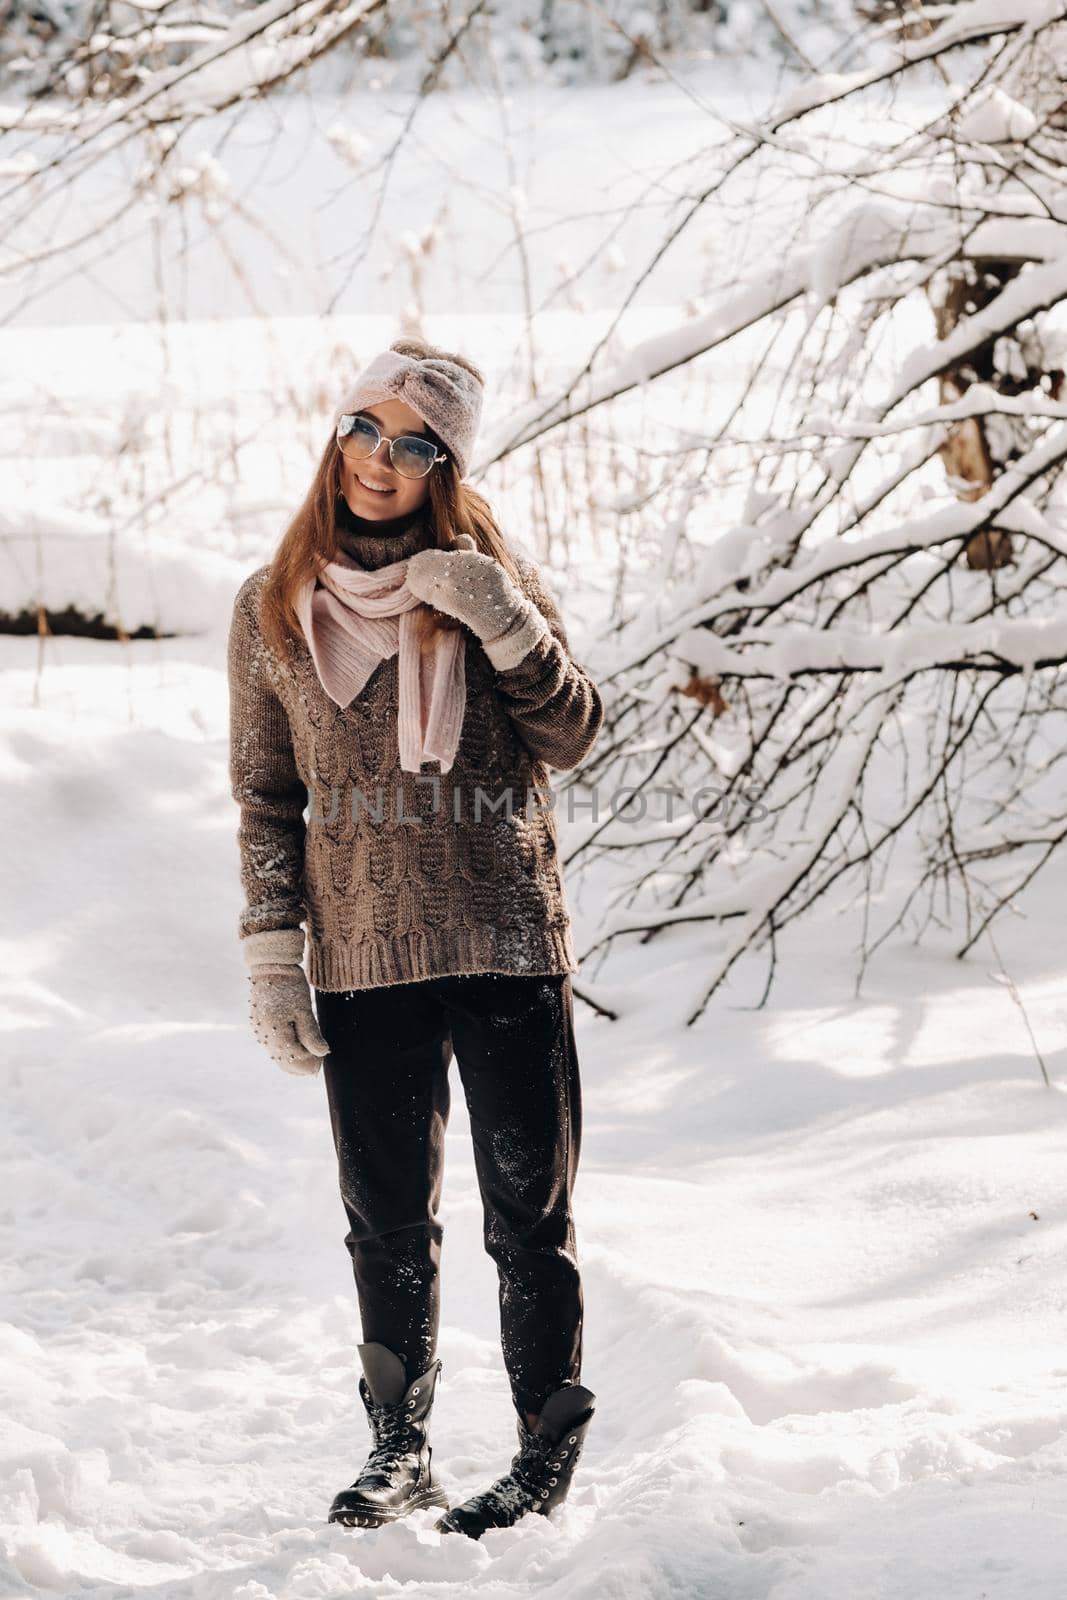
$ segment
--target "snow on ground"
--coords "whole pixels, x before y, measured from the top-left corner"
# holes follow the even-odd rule
[[[781,980],[766,1011],[749,1010],[764,974],[742,971],[692,1030],[664,1028],[665,985],[691,992],[702,968],[699,936],[675,929],[658,954],[621,953],[602,981],[627,999],[626,1021],[611,1024],[578,1005],[586,1116],[577,1202],[587,1313],[584,1376],[599,1404],[571,1497],[552,1523],[530,1517],[477,1543],[435,1533],[431,1511],[369,1533],[327,1526],[325,1507],[366,1456],[367,1429],[356,1391],[359,1329],[322,1081],[288,1079],[261,1052],[246,1023],[245,980],[236,943],[235,813],[227,789],[222,634],[158,644],[56,640],[33,706],[37,641],[0,640],[6,694],[0,774],[8,823],[2,949],[6,1196],[2,1213],[3,1595],[210,1600],[555,1595],[591,1600],[850,1600],[855,1594],[1049,1600],[1059,1594],[1067,1502],[1067,1358],[1064,1354],[1065,1025],[1055,873],[997,933],[1055,1081],[1043,1088],[1021,1019],[987,953],[957,964],[945,937],[883,950],[854,999],[853,923],[829,907],[779,949]],[[444,1209],[442,1381],[434,1422],[435,1460],[458,1498],[507,1468],[515,1437],[498,1343],[495,1276],[484,1251],[465,1109],[454,1066]]]

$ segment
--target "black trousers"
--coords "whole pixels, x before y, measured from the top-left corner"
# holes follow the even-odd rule
[[[381,1342],[401,1356],[410,1382],[435,1360],[439,1325],[439,1274],[443,1228],[437,1217],[442,1190],[444,1139],[450,1100],[448,1073],[454,1052],[469,1112],[476,1172],[484,1210],[484,1243],[498,1270],[502,1353],[516,1411],[538,1412],[544,1399],[567,1379],[580,1381],[583,1299],[576,1250],[572,1192],[580,1153],[581,1097],[570,975],[487,974],[452,976],[346,992],[314,991],[319,1025],[331,1051],[323,1066],[352,1261],[365,1341]]]

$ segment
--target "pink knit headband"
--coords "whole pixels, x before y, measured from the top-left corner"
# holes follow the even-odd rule
[[[335,416],[335,425],[341,415],[357,411],[379,400],[401,398],[433,428],[451,453],[461,477],[466,474],[481,415],[484,387],[482,380],[466,368],[447,358],[430,356],[418,358],[389,349],[375,356],[359,375],[353,388]]]

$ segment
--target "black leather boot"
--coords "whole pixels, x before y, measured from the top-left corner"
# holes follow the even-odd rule
[[[431,1463],[432,1449],[428,1442],[429,1415],[442,1360],[436,1359],[426,1371],[407,1386],[405,1367],[399,1357],[384,1345],[372,1342],[359,1345],[365,1375],[359,1379],[359,1391],[368,1415],[374,1445],[354,1484],[336,1495],[327,1520],[350,1526],[374,1527],[425,1506],[448,1506],[448,1497],[432,1477]]]
[[[521,1414],[517,1420],[520,1446],[511,1463],[511,1470],[480,1492],[450,1510],[433,1525],[443,1532],[462,1532],[477,1540],[487,1528],[509,1526],[529,1511],[548,1514],[566,1498],[574,1468],[583,1446],[584,1438],[595,1409],[595,1394],[580,1384],[568,1383],[547,1398],[532,1432]]]

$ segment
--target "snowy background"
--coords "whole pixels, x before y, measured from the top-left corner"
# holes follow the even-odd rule
[[[947,929],[883,946],[855,994],[856,928],[847,897],[827,897],[781,940],[773,998],[758,1010],[764,967],[742,965],[692,1028],[669,997],[698,992],[707,957],[698,923],[649,950],[617,944],[590,987],[622,1014],[614,1023],[577,1004],[586,1114],[576,1216],[586,1292],[585,1381],[599,1397],[582,1464],[565,1507],[471,1541],[436,1534],[429,1511],[373,1532],[327,1526],[324,1511],[366,1455],[366,1425],[356,1393],[358,1322],[322,1079],[290,1080],[263,1055],[247,1028],[233,806],[227,786],[226,623],[240,579],[269,556],[319,447],[339,351],[365,357],[393,337],[406,248],[433,212],[436,154],[478,151],[479,186],[446,221],[417,288],[429,337],[465,348],[488,370],[498,416],[517,404],[517,265],[507,248],[516,180],[547,306],[537,324],[546,375],[609,320],[611,281],[576,282],[584,218],[699,156],[709,130],[689,97],[663,83],[526,92],[521,178],[499,161],[480,99],[452,92],[422,107],[424,168],[396,189],[379,260],[360,269],[334,315],[239,315],[210,229],[180,261],[190,291],[168,330],[147,322],[155,295],[137,239],[69,281],[9,289],[0,341],[0,609],[72,605],[163,636],[123,641],[0,636],[2,687],[4,1135],[0,1597],[56,1593],[74,1600],[286,1600],[554,1596],[585,1600],[1046,1600],[1061,1595],[1067,1483],[1065,995],[1062,972],[1062,879],[1055,863],[965,962]],[[454,1500],[504,1471],[515,1444],[462,1095],[454,1072],[444,1203],[442,1378],[433,1424],[434,1460]],[[606,671],[616,551],[594,516],[541,550],[526,518],[532,485],[513,462],[489,486],[505,526],[550,561],[578,657]],[[620,329],[621,348],[675,324],[686,301],[764,250],[795,214],[796,192],[781,182],[751,196],[742,231],[699,230],[665,265]],[[293,105],[288,184],[272,187],[275,231],[296,250],[331,217],[323,128],[372,122],[378,102]],[[649,388],[616,415],[616,442],[729,403],[738,374],[727,365]],[[752,107],[735,70],[691,75],[716,109],[742,118]],[[587,873],[571,892],[579,951],[593,930],[606,887]],[[252,252],[254,285],[269,302],[285,275],[284,252]],[[640,520],[630,534],[629,593],[657,569]],[[730,513],[728,484],[696,535],[709,547]],[[641,241],[640,209],[619,241],[620,265]],[[1043,1085],[1026,1019],[1053,1081]]]

